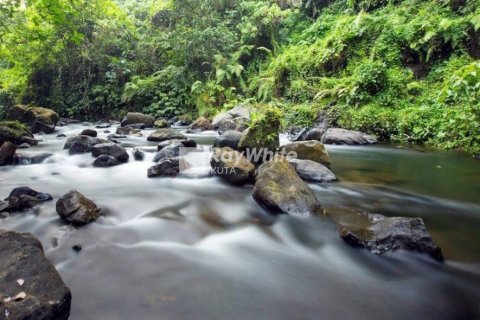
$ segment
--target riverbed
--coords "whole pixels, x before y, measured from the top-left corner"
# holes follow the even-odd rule
[[[91,154],[70,156],[63,148],[66,138],[56,138],[57,134],[76,135],[86,128],[80,124],[58,128],[54,135],[35,136],[42,140],[37,147],[18,151],[30,155],[47,151],[54,154],[42,164],[0,167],[0,197],[5,198],[14,187],[23,186],[51,194],[55,199],[28,212],[15,214],[0,220],[0,228],[33,233],[42,243],[47,255],[72,291],[71,319],[356,319],[480,319],[480,164],[467,155],[455,152],[438,152],[394,146],[374,146],[364,147],[328,146],[333,171],[339,179],[339,183],[310,185],[330,216],[293,217],[287,216],[272,217],[251,199],[252,186],[233,187],[214,177],[206,177],[202,174],[175,178],[147,179],[147,170],[152,164],[156,144],[145,141],[150,131],[144,131],[142,136],[118,140],[132,156],[127,164],[111,168],[93,168]],[[393,216],[422,217],[428,229],[441,248],[446,261],[440,264],[426,256],[410,252],[380,256],[350,247],[338,237],[336,222],[353,223],[349,208]],[[72,189],[77,189],[103,209],[104,215],[94,223],[78,229],[65,225],[55,211],[55,200]],[[189,135],[207,149],[213,140],[213,135]],[[132,150],[136,146],[147,153],[143,162],[133,161]],[[75,245],[82,245],[80,253],[71,249]],[[108,134],[99,129],[100,137],[105,138]]]

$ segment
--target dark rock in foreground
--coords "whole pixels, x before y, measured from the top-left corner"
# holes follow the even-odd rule
[[[93,152],[92,151],[94,145],[109,142],[102,139],[86,136],[80,135],[78,136],[70,137],[66,142],[63,149],[68,149],[70,155]]]
[[[184,159],[180,157],[170,158],[161,160],[158,164],[149,168],[147,174],[149,178],[162,177],[175,177],[179,174],[181,170],[185,170],[188,169],[188,163]]]
[[[155,142],[162,142],[168,140],[175,140],[173,139],[183,140],[187,139],[187,137],[179,132],[173,129],[159,129],[152,133],[147,139],[148,141]]]
[[[3,143],[0,147],[0,166],[4,166],[9,164],[12,163],[16,151],[16,147],[14,144],[7,141]]]
[[[321,183],[325,183],[337,181],[337,179],[333,172],[327,168],[327,167],[320,163],[309,160],[289,159],[289,162],[294,168],[297,173],[303,180],[313,182]]]
[[[0,265],[0,319],[65,320],[69,318],[71,303],[71,293],[52,264],[46,259],[41,243],[30,234],[22,234],[10,231],[0,230],[0,250],[1,254]]]
[[[401,250],[413,251],[426,254],[437,260],[442,261],[443,257],[441,250],[435,242],[427,230],[422,218],[392,217],[386,217],[382,215],[375,214],[361,213],[366,216],[371,223],[369,227],[355,229],[357,228],[342,227],[339,231],[340,237],[347,243],[353,246],[365,248],[373,253],[380,254],[392,253]]]
[[[96,167],[103,168],[116,166],[121,164],[121,162],[114,157],[109,155],[104,154],[102,155],[101,155],[94,161],[93,166]]]
[[[21,187],[13,189],[9,196],[5,201],[0,209],[0,212],[18,212],[30,209],[39,204],[43,202],[49,201],[53,199],[50,194],[38,192],[28,187]]]
[[[215,148],[210,162],[213,170],[213,173],[229,183],[240,185],[255,181],[254,180],[255,174],[255,166],[244,156],[239,152],[227,147],[225,148]]]
[[[98,219],[101,215],[101,211],[94,203],[79,192],[74,189],[63,196],[57,201],[56,206],[56,210],[59,215],[63,220],[76,226],[80,226],[85,225],[94,221]]]
[[[267,209],[273,214],[307,215],[323,213],[323,210],[314,193],[302,179],[297,174],[294,169],[284,157],[277,156],[271,160],[261,165],[257,172],[256,183],[253,192],[253,198],[261,205]]]
[[[348,130],[339,128],[332,128],[327,130],[323,136],[321,141],[325,144],[346,145],[360,145],[375,144],[378,142],[376,137],[357,131]]]
[[[111,156],[119,161],[123,163],[128,162],[129,158],[129,156],[125,149],[114,143],[110,142],[106,143],[105,143],[94,145],[92,149],[92,154],[94,157],[98,157],[102,155],[107,155]]]

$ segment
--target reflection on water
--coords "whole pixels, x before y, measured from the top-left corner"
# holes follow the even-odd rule
[[[480,283],[480,200],[479,164],[466,156],[454,153],[430,153],[383,147],[330,147],[333,169],[342,182],[329,185],[311,185],[334,220],[355,219],[344,214],[343,208],[352,207],[388,215],[421,216],[448,260],[443,265],[415,253],[401,253],[389,256],[378,256],[348,247],[337,235],[335,224],[326,217],[270,217],[251,199],[251,187],[236,188],[225,184],[216,178],[147,179],[146,173],[155,152],[147,152],[145,162],[134,162],[108,169],[93,168],[91,155],[70,156],[62,148],[65,141],[50,134],[38,147],[23,151],[27,154],[50,152],[55,154],[40,165],[0,168],[0,197],[6,197],[13,187],[24,186],[52,194],[56,199],[74,187],[92,199],[105,210],[105,215],[95,223],[80,229],[65,226],[58,218],[53,201],[26,213],[13,215],[0,221],[1,228],[33,233],[42,241],[48,256],[57,267],[73,293],[72,319],[378,319],[479,319]],[[147,143],[145,137],[131,137],[121,140],[130,153],[135,145],[147,151],[155,151],[155,143]],[[68,136],[79,133],[85,127],[69,126],[58,130]],[[211,143],[213,136],[195,135],[196,140],[204,144]],[[70,248],[79,243],[84,248],[79,254]]]

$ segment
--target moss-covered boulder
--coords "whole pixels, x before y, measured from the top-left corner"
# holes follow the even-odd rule
[[[279,147],[279,132],[281,128],[281,112],[273,108],[268,108],[265,112],[257,116],[250,125],[249,129],[246,130],[238,145],[239,149],[243,150],[248,149],[265,149],[273,151]]]
[[[206,131],[213,130],[214,128],[210,121],[207,118],[203,117],[199,117],[190,127],[190,129],[196,131]]]
[[[154,127],[157,128],[161,129],[164,128],[168,128],[169,126],[169,124],[167,120],[165,119],[159,119],[154,122]]]
[[[215,148],[210,162],[213,170],[213,173],[228,182],[233,184],[240,185],[255,181],[254,180],[255,166],[244,156],[239,152],[227,147],[225,148]]]
[[[37,119],[36,115],[33,110],[24,105],[16,105],[9,108],[8,109],[5,116],[6,120],[13,121],[17,121],[25,125],[31,129],[35,128],[36,123]]]
[[[20,145],[24,143],[31,145],[37,145],[38,141],[34,139],[33,135],[30,132],[26,126],[16,121],[0,121],[0,145],[7,141],[12,143],[16,145]]]
[[[329,155],[323,144],[318,141],[310,140],[312,141],[302,141],[290,143],[282,146],[281,148],[282,152],[295,155],[294,158],[305,160],[309,160],[317,162],[322,164],[330,168],[330,160]]]
[[[30,107],[23,105],[16,105],[9,108],[6,113],[6,119],[12,121],[17,121],[27,126],[32,132],[36,133],[41,131],[47,133],[53,133],[56,125],[59,120],[59,115],[53,110],[41,107],[33,106],[35,107]]]
[[[261,165],[257,172],[256,182],[253,193],[254,199],[273,214],[308,215],[313,214],[322,214],[323,210],[314,193],[302,179],[298,175],[293,167],[284,157],[276,156],[272,160]]]

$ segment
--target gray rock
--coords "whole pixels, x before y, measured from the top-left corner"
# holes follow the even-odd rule
[[[307,215],[316,214],[322,214],[323,210],[314,193],[302,179],[297,174],[293,168],[284,157],[276,156],[272,160],[261,165],[258,169],[255,186],[253,192],[253,198],[261,205],[267,209],[273,214]]]
[[[378,142],[376,137],[357,131],[348,130],[339,128],[331,128],[326,131],[322,138],[322,143],[326,144],[345,145],[361,145],[374,144]]]
[[[159,129],[152,133],[147,139],[148,141],[155,142],[162,142],[168,140],[175,140],[173,139],[183,140],[187,139],[187,137],[179,132],[173,129]]]
[[[317,162],[322,164],[328,167],[331,165],[329,155],[323,144],[317,141],[302,141],[294,142],[281,146],[281,151],[288,153],[293,153],[297,159],[304,160],[309,160]]]
[[[86,136],[80,135],[78,136],[70,137],[66,142],[63,149],[68,149],[71,155],[77,154],[88,153],[92,151],[94,145],[109,142],[102,139]]]
[[[214,129],[213,125],[211,124],[209,120],[204,117],[199,117],[190,127],[190,129],[196,131],[209,131]]]
[[[178,157],[172,158],[164,159],[154,166],[148,169],[147,174],[149,178],[162,177],[176,177],[180,172],[180,171],[188,168],[188,164],[183,158]]]
[[[109,155],[104,154],[102,155],[101,155],[94,161],[93,166],[96,167],[103,168],[116,166],[121,164],[121,162],[114,157]]]
[[[158,162],[165,159],[179,157],[180,155],[180,148],[184,146],[180,143],[173,143],[161,149],[155,156],[153,162]]]
[[[140,113],[129,112],[123,120],[122,119],[121,126],[123,127],[128,125],[143,124],[147,127],[149,128],[153,127],[155,122],[155,118],[153,116],[147,115]]]
[[[58,214],[63,220],[76,226],[80,226],[85,225],[94,221],[98,219],[101,214],[101,210],[90,200],[76,190],[72,190],[63,196],[57,201],[56,206],[56,210]]]
[[[16,150],[16,146],[14,144],[7,141],[3,143],[0,147],[0,166],[4,166],[9,164],[13,161]]]
[[[336,176],[327,167],[320,163],[309,160],[292,159],[288,159],[289,163],[293,166],[298,175],[304,180],[307,181],[321,183],[325,183],[337,181]]]
[[[326,132],[321,129],[317,128],[313,128],[307,132],[305,136],[305,140],[311,140],[322,141],[322,139],[325,133]]]
[[[1,254],[0,265],[0,314],[2,318],[9,319],[68,320],[70,314],[71,300],[71,293],[54,267],[45,256],[41,243],[30,234],[22,234],[11,231],[0,230],[0,250]],[[21,287],[18,281],[22,281]]]
[[[145,157],[145,153],[140,150],[141,149],[136,148],[134,149],[133,150],[133,155],[135,160],[138,161],[143,161]]]
[[[9,204],[7,206],[3,205],[3,209],[0,211],[13,212],[19,212],[27,210],[32,208],[40,203],[52,200],[52,196],[50,194],[42,193],[38,192],[27,187],[20,187],[14,189],[10,194],[8,198],[4,200]]]
[[[124,127],[118,127],[116,131],[116,134],[121,135],[132,135],[140,133],[141,131],[140,129],[136,129],[131,126],[126,126]]]
[[[112,134],[111,134],[106,137],[109,139],[126,139],[127,137],[126,135]]]
[[[370,222],[370,226],[357,228],[342,226],[339,231],[341,238],[347,243],[353,246],[358,247],[365,248],[373,253],[380,254],[392,253],[401,250],[413,251],[426,254],[437,260],[442,261],[443,257],[441,250],[435,242],[427,230],[422,218],[388,217],[376,214],[360,213],[366,217]]]
[[[82,131],[80,135],[83,135],[93,137],[97,137],[98,134],[96,130],[90,129],[86,129]]]
[[[227,147],[225,148],[215,148],[210,163],[214,174],[220,177],[224,180],[232,184],[239,185],[254,182],[255,174],[255,166],[249,161],[239,152]]]
[[[242,137],[242,133],[237,131],[231,130],[225,132],[220,136],[219,136],[215,139],[213,143],[213,147],[223,148],[224,147],[229,147],[235,150],[239,149],[238,148],[238,145]]]
[[[106,143],[105,143],[94,145],[92,149],[92,155],[97,158],[98,157],[102,155],[108,155],[113,157],[119,161],[123,163],[128,162],[129,158],[129,156],[125,149],[114,143],[110,142]]]
[[[217,126],[217,130],[219,134],[222,134],[227,131],[232,130],[236,130],[237,126],[237,124],[232,120],[223,120],[219,122]]]

